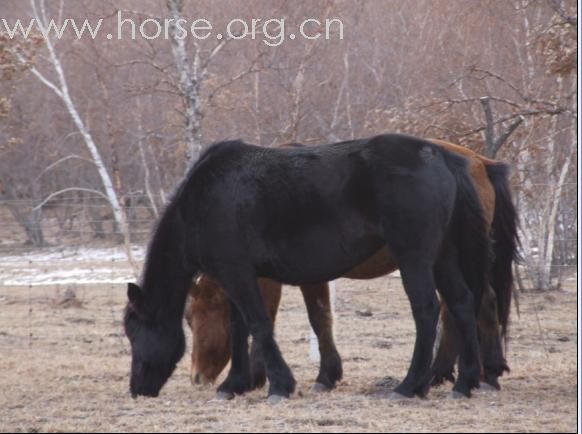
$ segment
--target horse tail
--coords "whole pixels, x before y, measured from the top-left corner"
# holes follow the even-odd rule
[[[502,337],[507,337],[513,286],[513,277],[512,266],[514,262],[519,260],[519,252],[518,219],[516,209],[513,203],[508,178],[509,170],[508,166],[502,163],[486,161],[485,164],[488,176],[495,190],[495,208],[491,231],[493,258],[490,271],[490,282],[497,298],[497,307]]]
[[[487,285],[488,279],[490,259],[490,241],[487,231],[486,221],[481,201],[468,170],[468,163],[465,157],[443,150],[446,164],[455,177],[457,186],[454,208],[450,228],[453,242],[456,247],[462,274],[474,297],[476,316],[479,311],[482,298]]]

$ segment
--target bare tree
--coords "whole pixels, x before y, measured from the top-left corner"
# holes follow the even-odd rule
[[[35,66],[31,66],[30,70],[37,79],[56,94],[63,102],[76,127],[81,135],[99,174],[108,201],[110,202],[117,225],[127,234],[124,216],[114,185],[102,158],[100,151],[85,123],[72,98],[63,65],[58,55],[54,42],[50,37],[48,30],[49,20],[46,7],[45,0],[31,0],[30,5],[33,15],[40,30],[49,37],[43,38],[45,46],[49,54],[48,61],[57,77],[56,82],[51,80]],[[30,64],[31,60],[17,52],[18,59],[24,64]],[[51,198],[66,191],[51,193]]]
[[[265,146],[286,141],[318,143],[393,131],[453,141],[512,164],[515,195],[520,211],[525,264],[519,268],[526,286],[540,288],[554,287],[560,284],[559,261],[570,261],[575,253],[569,240],[575,238],[576,204],[571,200],[576,171],[574,166],[576,111],[576,6],[574,0],[487,0],[415,0],[407,2],[351,2],[298,0],[292,3],[252,0],[246,3],[172,0],[75,1],[53,0],[6,1],[9,20],[32,12],[46,28],[49,3],[54,16],[103,17],[102,31],[115,33],[117,10],[143,24],[173,20],[167,38],[147,39],[39,39],[36,52],[12,49],[21,55],[22,78],[9,85],[11,92],[3,92],[0,111],[5,113],[0,133],[1,166],[9,169],[12,191],[24,200],[40,201],[64,190],[77,207],[71,212],[58,209],[56,199],[46,203],[44,222],[58,216],[59,225],[70,225],[72,215],[88,214],[90,201],[105,201],[116,210],[108,196],[115,195],[120,203],[132,202],[130,230],[146,233],[152,217],[164,207],[166,197],[207,142],[240,136]],[[285,35],[296,34],[307,18],[341,18],[343,29],[334,28],[331,40],[288,39],[276,46],[265,45],[264,37],[284,29],[256,27],[255,37],[198,40],[185,34],[175,25],[181,17],[190,23],[201,16],[209,19],[216,30],[234,18],[284,17]],[[91,221],[100,221],[104,230],[120,216],[98,209]],[[42,173],[39,181],[32,185],[29,180]],[[79,152],[79,138],[85,151]]]

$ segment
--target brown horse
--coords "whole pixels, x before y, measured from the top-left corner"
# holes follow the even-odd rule
[[[498,162],[484,157],[468,149],[441,140],[431,140],[436,144],[463,155],[468,159],[470,173],[482,204],[487,225],[494,241],[491,267],[490,284],[483,296],[478,322],[481,351],[482,377],[485,383],[499,389],[498,377],[509,370],[504,355],[502,341],[506,337],[510,308],[512,283],[511,266],[517,255],[516,217],[507,182],[506,166]],[[230,359],[229,336],[229,304],[223,289],[209,276],[203,275],[190,287],[191,300],[185,314],[193,335],[191,379],[194,384],[213,383]],[[320,371],[315,383],[318,389],[332,389],[342,376],[341,360],[333,339],[331,306],[327,282],[317,285],[307,285],[300,287],[307,308],[309,320],[318,339],[321,358]],[[454,368],[458,355],[458,335],[452,318],[443,302],[441,310],[443,331],[433,366],[433,385],[449,380],[454,382]],[[343,276],[352,279],[371,279],[386,275],[398,269],[397,264],[385,248]],[[271,319],[275,320],[281,297],[281,284],[267,279],[259,279],[259,285]],[[265,368],[253,345],[251,352],[251,366],[253,387],[261,387],[265,382]]]

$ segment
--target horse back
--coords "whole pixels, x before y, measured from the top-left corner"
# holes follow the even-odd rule
[[[192,211],[192,227],[201,228],[196,235],[203,258],[213,258],[215,264],[238,264],[242,255],[262,275],[288,283],[309,283],[325,281],[346,273],[385,245],[397,251],[403,251],[420,238],[419,233],[428,234],[433,240],[430,250],[436,250],[452,212],[455,194],[454,179],[438,146],[420,139],[405,136],[387,135],[369,139],[315,147],[268,149],[236,142],[222,144],[205,156],[190,177],[191,184],[184,187],[185,201],[197,205]]]

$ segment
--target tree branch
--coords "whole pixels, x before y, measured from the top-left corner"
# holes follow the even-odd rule
[[[501,147],[525,119],[523,116],[519,116],[517,120],[509,126],[505,132],[494,142],[493,147],[493,152],[490,156],[491,158],[495,157],[497,153]]]
[[[110,198],[105,194],[97,190],[85,188],[78,188],[72,187],[74,188],[69,188],[58,191],[51,194],[46,198],[38,205],[33,208],[33,210],[39,210],[47,203],[55,197],[71,191],[80,191],[95,194],[107,200],[108,203],[111,203]]]

